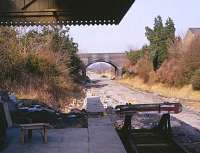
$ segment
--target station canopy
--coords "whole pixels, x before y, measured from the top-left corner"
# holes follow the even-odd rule
[[[18,25],[26,26],[35,25],[94,25],[98,25],[119,24],[122,19],[129,9],[135,0],[0,0],[0,25],[10,26],[11,25],[15,26]]]

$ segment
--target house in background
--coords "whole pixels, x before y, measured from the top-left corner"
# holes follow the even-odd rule
[[[200,28],[189,28],[183,40],[183,43],[184,47],[188,47],[194,39],[200,38]]]

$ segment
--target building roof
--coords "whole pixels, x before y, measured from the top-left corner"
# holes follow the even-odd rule
[[[112,24],[119,24],[122,19],[129,9],[135,0],[0,0],[0,25],[55,25],[59,24],[62,25],[92,25],[107,24],[105,25]]]
[[[194,34],[196,35],[200,35],[200,28],[189,28],[189,32],[190,31]]]

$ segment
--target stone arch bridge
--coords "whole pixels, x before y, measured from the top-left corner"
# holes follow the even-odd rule
[[[128,63],[128,60],[126,56],[126,53],[80,53],[78,54],[80,58],[84,65],[84,72],[86,75],[86,71],[87,67],[95,63],[99,62],[103,62],[107,63],[111,65],[115,68],[115,75],[118,79],[119,78],[122,76],[122,70],[124,66]]]

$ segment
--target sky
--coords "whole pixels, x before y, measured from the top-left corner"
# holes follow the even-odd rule
[[[149,44],[145,36],[145,26],[152,27],[154,22],[154,18],[160,14],[163,19],[164,23],[168,17],[171,17],[174,21],[176,29],[176,34],[182,37],[187,33],[188,28],[193,27],[200,27],[200,0],[136,0],[128,12],[119,25],[99,26],[70,26],[70,34],[79,45],[79,52],[122,52],[127,51],[131,49],[137,49],[141,48],[145,44]]]

